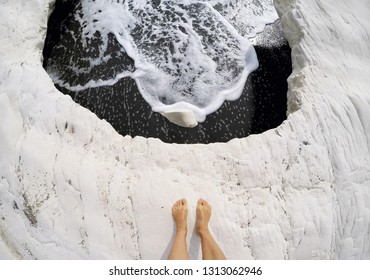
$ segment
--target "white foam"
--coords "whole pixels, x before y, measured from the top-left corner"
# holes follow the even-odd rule
[[[153,138],[121,136],[107,123],[56,90],[40,63],[48,9],[53,0],[3,0],[0,14],[0,149],[0,258],[43,259],[162,259],[167,257],[173,240],[174,224],[171,214],[172,203],[184,196],[189,200],[189,252],[192,259],[201,258],[200,243],[191,233],[195,220],[195,205],[199,196],[207,199],[213,207],[210,227],[217,242],[229,259],[370,259],[370,94],[368,78],[370,74],[370,29],[368,0],[328,2],[324,0],[277,0],[283,26],[292,49],[293,73],[288,82],[288,119],[277,128],[241,139],[206,145],[187,145],[167,144]],[[38,225],[31,225],[29,218],[32,213]]]
[[[89,65],[96,65],[99,60],[104,61],[107,46],[108,34],[113,33],[118,41],[135,63],[136,71],[121,73],[109,80],[93,80],[83,85],[70,85],[56,74],[52,75],[54,82],[71,90],[81,90],[93,87],[111,85],[128,76],[134,78],[144,99],[149,103],[153,110],[158,112],[192,110],[198,122],[204,121],[207,115],[217,110],[225,100],[234,100],[240,97],[248,75],[259,66],[254,49],[246,38],[251,37],[267,23],[273,22],[277,16],[271,0],[259,1],[194,1],[164,0],[158,4],[144,0],[136,1],[82,0],[82,13],[75,16],[82,26],[84,35],[83,44],[96,37],[96,32],[100,32],[103,43],[99,48],[100,57]]]
[[[246,37],[251,38],[255,37],[257,33],[261,32],[267,24],[271,24],[278,19],[278,15],[275,8],[272,0],[203,0],[209,3],[223,15],[238,31],[241,35]]]

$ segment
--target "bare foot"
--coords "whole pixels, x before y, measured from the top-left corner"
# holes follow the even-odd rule
[[[208,224],[211,216],[211,208],[210,204],[206,201],[202,199],[199,199],[197,203],[196,214],[196,230],[197,234],[201,236],[203,234],[209,232],[208,228]]]
[[[188,213],[187,200],[185,199],[180,199],[173,205],[172,210],[172,214],[176,223],[178,232],[180,230],[187,231],[187,217]]]

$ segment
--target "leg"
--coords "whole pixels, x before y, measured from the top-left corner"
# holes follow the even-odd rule
[[[187,248],[186,240],[187,230],[187,218],[188,210],[187,203],[186,199],[181,199],[174,204],[172,208],[172,214],[174,218],[177,227],[177,231],[168,259],[171,260],[185,260],[189,259]]]
[[[224,254],[217,244],[209,231],[208,224],[210,219],[211,213],[211,207],[208,202],[202,199],[199,199],[197,204],[196,215],[196,230],[201,239],[202,255],[203,260],[225,260],[226,258]]]

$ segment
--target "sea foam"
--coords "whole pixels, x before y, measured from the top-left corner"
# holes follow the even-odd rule
[[[214,0],[207,1],[151,0],[81,0],[81,13],[76,13],[75,17],[83,29],[83,44],[89,47],[89,42],[99,36],[102,42],[97,51],[98,55],[87,62],[83,69],[74,64],[76,73],[86,72],[90,68],[110,58],[107,54],[108,38],[109,34],[114,34],[116,39],[122,46],[124,51],[133,59],[135,67],[134,71],[122,71],[114,77],[73,85],[68,84],[51,69],[51,76],[56,83],[70,90],[77,91],[88,88],[114,84],[122,78],[129,76],[135,79],[143,97],[150,105],[154,111],[161,112],[192,111],[197,121],[202,123],[207,115],[217,110],[225,100],[234,100],[239,98],[248,75],[258,67],[258,61],[253,47],[248,40],[267,24],[276,20],[277,16],[271,0],[249,1],[230,0],[226,1]]]

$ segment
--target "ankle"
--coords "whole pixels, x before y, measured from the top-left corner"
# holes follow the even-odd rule
[[[185,234],[186,236],[187,232],[187,226],[185,225],[178,225],[177,228],[177,233],[181,234]]]
[[[201,238],[205,236],[205,235],[209,235],[210,233],[208,227],[198,227],[196,231],[197,233]]]

